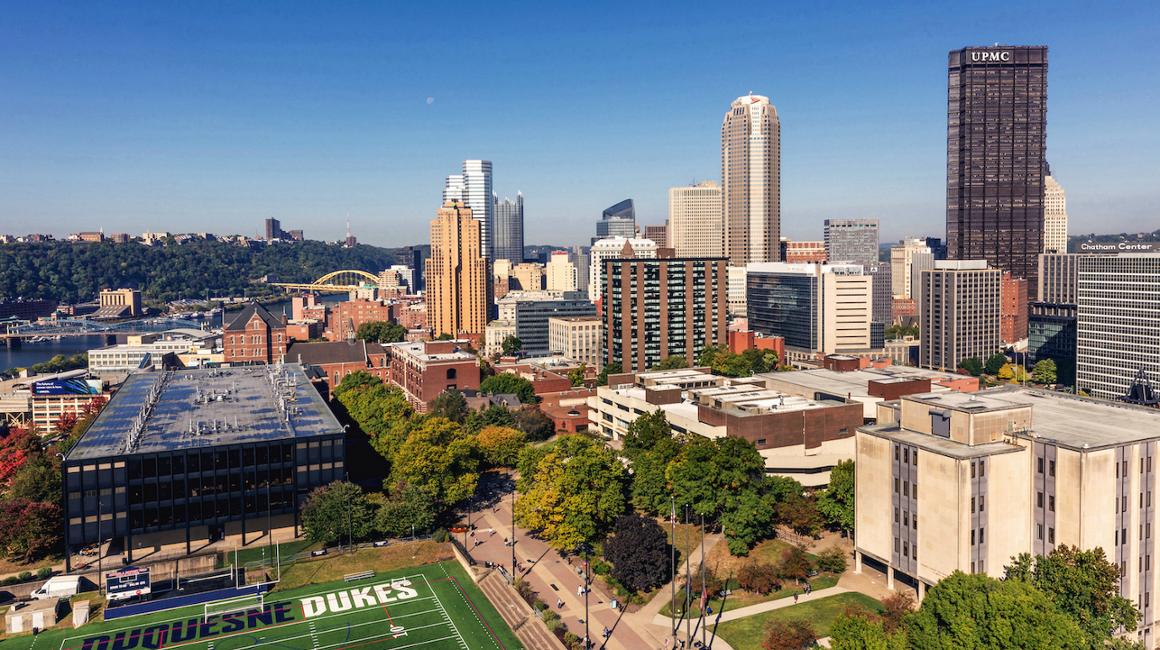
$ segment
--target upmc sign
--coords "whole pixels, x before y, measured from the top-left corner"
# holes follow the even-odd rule
[[[981,51],[971,50],[970,55],[971,61],[977,63],[1004,63],[1011,62],[1012,58],[1012,51]]]

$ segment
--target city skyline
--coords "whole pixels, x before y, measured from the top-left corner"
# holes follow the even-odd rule
[[[815,8],[787,18],[766,7],[744,19],[711,15],[699,24],[690,48],[654,49],[689,26],[638,8],[613,9],[599,30],[542,30],[519,49],[501,43],[484,55],[493,74],[444,73],[461,64],[465,45],[451,34],[437,33],[426,10],[416,7],[384,21],[359,9],[313,11],[297,6],[273,17],[258,10],[224,17],[209,10],[162,11],[145,6],[89,8],[66,19],[35,7],[18,7],[0,29],[5,57],[0,73],[15,91],[0,132],[0,231],[211,231],[254,235],[264,217],[309,226],[310,238],[341,240],[347,214],[360,241],[391,247],[424,241],[427,217],[439,206],[441,180],[464,159],[487,158],[503,170],[502,186],[536,196],[536,209],[527,214],[527,242],[563,245],[585,242],[602,208],[627,196],[635,199],[640,224],[664,222],[668,188],[719,176],[719,114],[731,99],[749,91],[769,96],[783,119],[782,231],[793,239],[818,239],[824,218],[878,218],[884,242],[910,235],[944,235],[946,54],[950,50],[993,42],[1049,45],[1052,51],[1049,160],[1068,193],[1073,233],[1150,230],[1158,225],[1160,193],[1149,180],[1160,155],[1146,118],[1158,92],[1152,69],[1136,64],[1157,51],[1143,6],[1076,19],[1057,3],[1057,11],[982,5],[977,17],[945,16],[935,8]],[[729,47],[744,36],[765,35],[771,55],[738,63]],[[478,19],[511,27],[531,19],[505,6]],[[663,116],[630,108],[658,95],[668,100]],[[561,40],[578,48],[554,48],[550,65],[535,56]],[[632,33],[633,47],[600,49]],[[833,192],[833,178],[842,178],[844,191]],[[577,15],[582,8],[552,10]]]

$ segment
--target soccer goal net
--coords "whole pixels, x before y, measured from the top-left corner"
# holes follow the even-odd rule
[[[219,616],[238,613],[253,609],[261,609],[264,605],[264,595],[263,593],[237,597],[204,603],[204,613],[203,620],[207,620],[212,616]]]

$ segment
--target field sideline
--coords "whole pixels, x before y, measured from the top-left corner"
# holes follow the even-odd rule
[[[36,637],[22,636],[5,639],[4,647],[43,650],[115,650],[177,648],[192,650],[238,650],[261,647],[276,650],[410,649],[513,650],[522,647],[505,623],[457,562],[452,561],[389,572],[349,583],[341,581],[266,594],[263,608],[203,618],[203,605],[69,629],[47,631]]]

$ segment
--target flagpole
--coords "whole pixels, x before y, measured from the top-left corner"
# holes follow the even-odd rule
[[[707,617],[705,613],[709,600],[706,578],[706,559],[704,553],[704,536],[705,532],[704,523],[704,516],[702,513],[701,520],[701,554],[702,592],[701,619],[702,645],[704,646],[706,639],[706,633]]]
[[[685,593],[686,593],[684,613],[686,625],[686,644],[691,645],[692,638],[691,635],[691,621],[690,617],[691,595],[691,580],[690,557],[691,553],[686,552],[686,574]],[[685,524],[688,525],[688,504],[685,505]],[[688,529],[686,529],[686,537],[688,540]]]
[[[671,562],[670,567],[671,583],[671,598],[670,607],[671,627],[670,631],[675,645],[677,630],[677,625],[675,621],[675,577],[676,559],[675,555],[676,549],[675,524],[675,496],[671,495],[670,498],[671,504],[670,513],[671,535]]]

